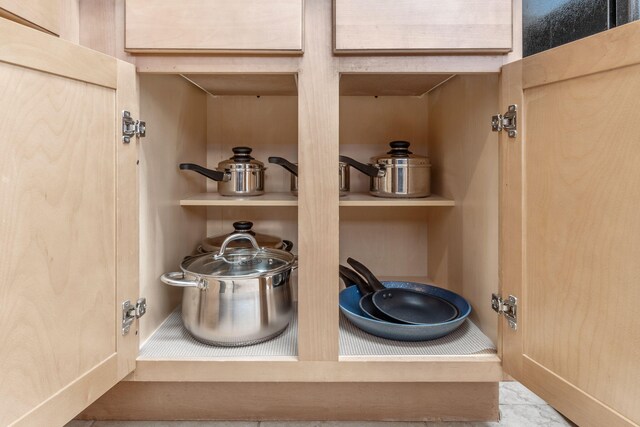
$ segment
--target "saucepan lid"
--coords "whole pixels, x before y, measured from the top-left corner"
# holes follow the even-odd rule
[[[293,268],[298,264],[296,256],[287,251],[270,248],[259,247],[254,237],[245,233],[230,235],[223,241],[219,251],[198,256],[185,258],[181,266],[184,272],[202,277],[218,279],[251,278],[277,274]],[[252,243],[250,248],[233,248],[229,247],[232,242],[245,239]]]
[[[385,154],[371,158],[371,164],[390,165],[402,165],[412,167],[425,167],[430,165],[428,157],[414,154],[409,150],[410,142],[406,141],[393,141],[389,143],[391,150]]]
[[[253,232],[253,223],[250,221],[237,221],[233,223],[234,231],[229,234],[208,237],[203,240],[201,244],[202,252],[215,252],[219,250],[225,239],[231,235],[238,234],[248,234],[254,237],[259,247],[263,247],[279,249],[290,251],[293,244],[289,241],[284,240],[279,237],[260,233]],[[252,248],[251,242],[245,239],[239,239],[229,243],[229,248]]]

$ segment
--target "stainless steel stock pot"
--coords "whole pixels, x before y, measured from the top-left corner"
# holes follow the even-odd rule
[[[161,280],[168,285],[184,288],[182,304],[182,319],[185,327],[194,338],[204,343],[225,346],[238,346],[255,344],[270,339],[281,333],[289,325],[293,312],[291,281],[291,273],[297,266],[297,257],[291,253],[283,250],[259,247],[254,237],[246,233],[228,235],[221,246],[219,252],[185,258],[181,265],[181,272],[173,272],[162,275]],[[229,248],[230,243],[238,240],[248,240],[251,244],[251,248]]]

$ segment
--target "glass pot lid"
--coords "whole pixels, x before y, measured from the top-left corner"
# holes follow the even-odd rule
[[[414,154],[409,150],[410,142],[406,141],[393,141],[389,143],[391,150],[385,154],[371,158],[371,164],[388,165],[402,165],[412,167],[428,167],[430,164],[428,157]]]
[[[254,237],[246,233],[231,234],[223,241],[219,251],[185,259],[181,266],[185,273],[216,279],[252,278],[277,274],[293,268],[297,261],[296,256],[283,250],[259,247]],[[231,248],[229,244],[239,240],[249,241],[251,248]]]
[[[234,230],[232,233],[218,236],[213,236],[203,239],[202,244],[202,249],[207,252],[211,252],[218,251],[225,239],[229,236],[235,234],[248,234],[254,237],[257,242],[258,246],[263,247],[279,249],[285,249],[286,246],[282,238],[265,234],[257,233],[252,230],[253,223],[249,221],[237,221],[233,223]],[[245,239],[232,241],[229,245],[230,248],[252,248],[251,242]]]
[[[221,161],[218,165],[218,170],[249,169],[264,169],[264,164],[251,156],[252,148],[248,147],[235,147],[231,149],[234,154],[235,155],[226,160]]]

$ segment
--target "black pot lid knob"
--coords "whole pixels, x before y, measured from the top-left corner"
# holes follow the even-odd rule
[[[254,224],[250,221],[238,221],[233,223],[233,226],[236,231],[246,232],[251,230]]]
[[[386,153],[395,156],[407,156],[413,153],[409,150],[410,142],[406,141],[393,141],[389,143],[391,150]]]
[[[238,147],[234,147],[233,146],[232,151],[235,155],[230,159],[236,162],[248,162],[254,159],[251,155],[252,149],[253,148],[242,146]]]

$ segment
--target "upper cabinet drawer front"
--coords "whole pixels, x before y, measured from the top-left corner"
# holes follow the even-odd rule
[[[374,0],[334,0],[335,38],[335,52],[346,51],[414,51],[470,51],[505,52],[512,49],[512,15],[511,0]]]
[[[15,21],[32,26],[35,26],[54,34],[59,35],[61,27],[61,14],[62,4],[60,0],[0,0],[0,17],[7,17]]]
[[[302,52],[303,16],[303,0],[152,0],[126,0],[126,49],[130,51],[296,51]]]

